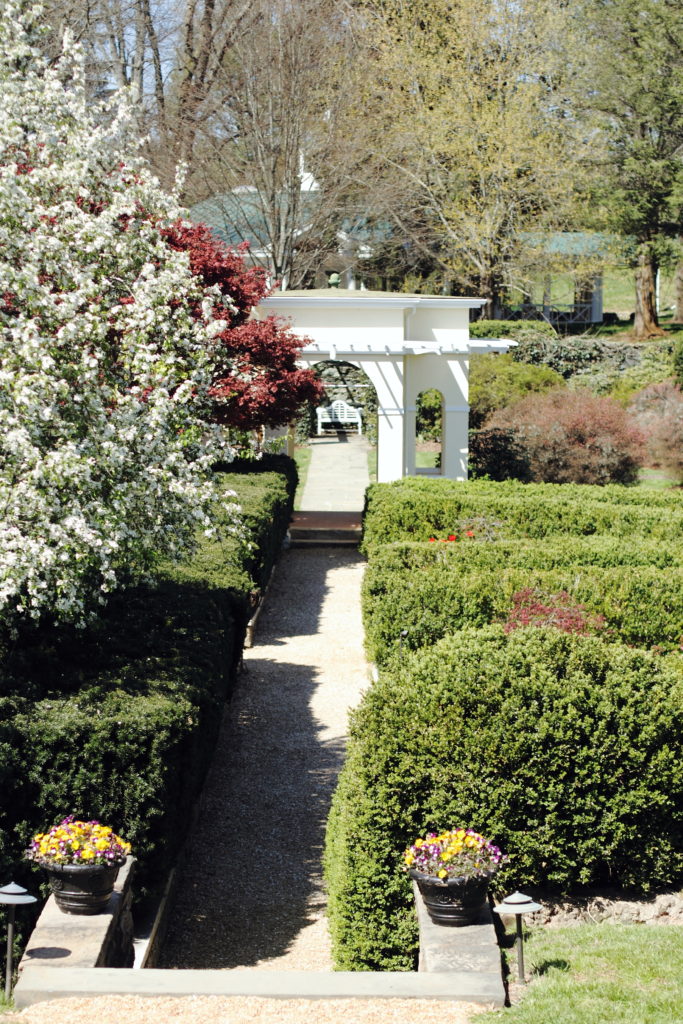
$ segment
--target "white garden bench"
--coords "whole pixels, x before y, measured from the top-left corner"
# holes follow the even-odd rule
[[[362,419],[360,409],[352,406],[343,400],[336,400],[327,406],[316,408],[317,422],[317,436],[322,435],[324,426],[331,426],[335,428],[343,427],[350,424],[357,424],[357,434],[362,434]]]

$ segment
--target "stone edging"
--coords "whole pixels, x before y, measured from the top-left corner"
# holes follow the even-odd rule
[[[230,970],[159,970],[63,968],[32,965],[24,971],[15,991],[15,1006],[20,1008],[51,999],[125,994],[150,997],[218,995],[223,996],[252,996],[283,999],[388,998],[437,999],[494,1004],[488,984],[482,984],[476,973],[448,971],[433,974],[409,972],[323,972],[259,970],[255,968]]]

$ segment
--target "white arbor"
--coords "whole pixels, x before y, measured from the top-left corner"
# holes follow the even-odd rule
[[[342,360],[362,368],[376,389],[378,404],[378,482],[389,482],[415,473],[415,434],[417,397],[423,390],[436,389],[442,394],[442,454],[439,475],[453,479],[466,479],[468,452],[468,390],[469,356],[474,353],[505,352],[516,343],[503,339],[469,339],[469,310],[481,308],[484,299],[362,291],[326,289],[277,293],[262,301],[258,311],[263,315],[277,315],[288,320],[294,332],[307,340],[299,361],[309,367],[323,360]]]

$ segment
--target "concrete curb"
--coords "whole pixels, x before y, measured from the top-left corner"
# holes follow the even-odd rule
[[[227,997],[253,997],[291,999],[393,998],[438,999],[500,1006],[500,973],[490,976],[482,973],[460,972],[425,973],[266,971],[257,969],[215,970],[196,970],[55,968],[35,965],[25,967],[14,993],[15,1006],[20,1009],[37,1002],[61,998],[125,994],[148,997],[213,995]]]

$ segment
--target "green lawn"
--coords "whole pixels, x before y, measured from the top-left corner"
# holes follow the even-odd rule
[[[639,472],[638,486],[647,487],[663,490],[677,486],[677,481],[663,469],[650,468],[644,467]]]
[[[605,268],[603,279],[603,310],[615,313],[623,320],[627,320],[635,308],[634,270],[624,267]],[[557,274],[552,277],[551,302],[561,305],[569,305],[573,302],[574,284],[571,274]],[[663,271],[661,276],[660,291],[660,310],[665,320],[674,301],[675,295],[673,271]],[[533,290],[534,301],[542,301],[544,281],[540,280],[535,283]],[[521,292],[518,297],[513,291],[513,299],[522,301]]]
[[[416,451],[416,468],[434,468],[437,463],[437,458],[440,453],[433,451]]]
[[[436,453],[432,452],[416,452],[416,468],[434,468],[436,461]],[[368,453],[368,466],[370,482],[376,482],[377,474],[377,447],[372,447]]]
[[[295,496],[294,509],[299,511],[301,499],[305,485],[311,459],[312,451],[310,445],[297,445],[294,452],[294,456],[299,476],[299,482]]]
[[[532,930],[525,948],[527,975],[532,979],[525,988],[513,987],[512,1008],[477,1015],[473,1020],[477,1024],[647,1024],[671,1024],[680,1020],[683,1003],[683,928],[675,926],[612,925],[600,924],[557,929],[543,928]],[[516,977],[516,954],[510,949],[508,957],[512,979]]]
[[[377,481],[377,447],[373,446],[368,452],[368,469],[370,482],[373,483]]]

